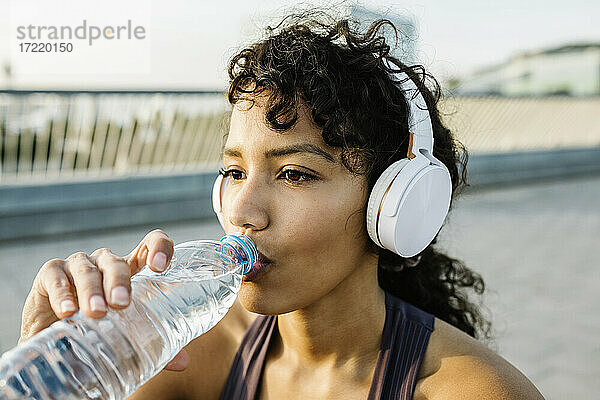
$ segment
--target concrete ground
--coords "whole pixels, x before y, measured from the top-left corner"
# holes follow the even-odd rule
[[[441,235],[439,244],[449,255],[461,259],[471,268],[481,273],[487,283],[487,295],[483,298],[493,320],[496,339],[491,346],[528,376],[548,399],[593,399],[600,391],[600,342],[597,337],[600,330],[600,266],[595,251],[600,233],[600,176],[467,192],[456,202]],[[56,257],[63,258],[76,251],[91,252],[99,247],[109,247],[119,254],[127,254],[152,227],[141,227],[128,230],[37,240],[0,243],[0,353],[15,345],[19,335],[21,309],[37,270],[46,260]],[[222,232],[215,221],[161,226],[177,242],[198,238],[218,238]]]

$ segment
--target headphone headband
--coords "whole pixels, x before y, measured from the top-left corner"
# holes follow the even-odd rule
[[[411,134],[411,145],[408,151],[416,152],[420,149],[426,149],[429,154],[433,155],[433,146],[434,142],[433,135],[433,129],[428,108],[420,90],[417,87],[414,81],[404,72],[397,72],[390,75],[401,90],[406,91],[408,95],[406,96],[409,106],[409,131]]]

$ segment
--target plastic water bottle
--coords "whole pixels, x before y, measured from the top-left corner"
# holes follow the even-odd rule
[[[58,321],[0,357],[0,400],[27,399],[123,399],[159,372],[189,342],[210,329],[224,316],[235,300],[241,284],[242,276],[250,270],[257,257],[256,247],[250,238],[242,234],[225,235],[220,241],[203,240],[186,242],[176,246],[171,263],[163,273],[155,273],[146,266],[131,278],[132,291],[131,303],[125,310],[110,309],[104,319],[87,318],[79,311],[71,317]]]

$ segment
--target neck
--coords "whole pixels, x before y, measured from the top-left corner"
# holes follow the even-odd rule
[[[334,366],[344,365],[375,364],[380,346],[385,317],[385,293],[379,286],[377,280],[377,256],[368,256],[353,272],[328,294],[305,308],[278,316],[279,342],[280,352],[305,365],[323,364],[325,362]]]

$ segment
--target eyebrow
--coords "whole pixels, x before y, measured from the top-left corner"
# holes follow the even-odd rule
[[[309,153],[317,155],[327,160],[328,162],[335,163],[335,158],[329,153],[317,146],[309,143],[303,143],[301,144],[296,144],[275,149],[270,150],[265,153],[265,158],[276,158],[297,153]],[[233,157],[242,158],[241,151],[237,148],[225,148],[222,155]]]

